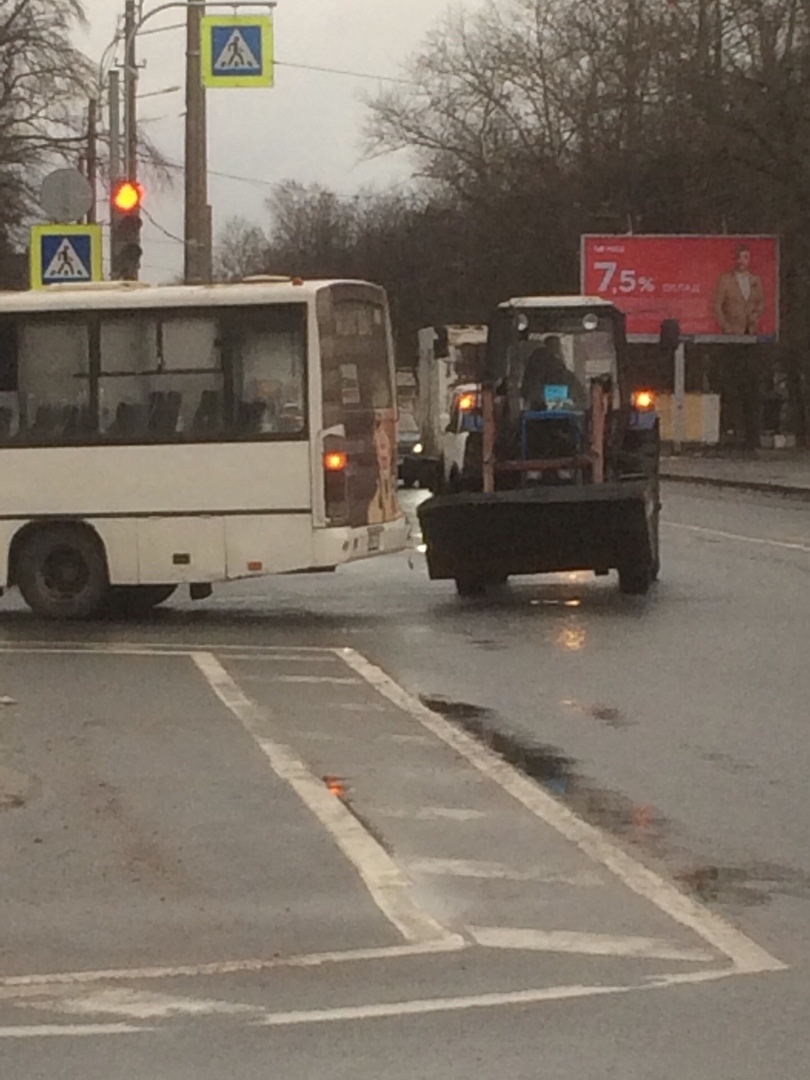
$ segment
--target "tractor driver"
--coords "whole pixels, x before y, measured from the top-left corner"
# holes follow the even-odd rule
[[[548,335],[540,346],[532,352],[526,363],[521,384],[520,396],[532,411],[543,411],[547,407],[545,387],[550,386],[565,386],[568,391],[568,397],[571,402],[579,406],[584,406],[582,390],[576,378],[566,365],[563,357],[562,342],[558,335]]]

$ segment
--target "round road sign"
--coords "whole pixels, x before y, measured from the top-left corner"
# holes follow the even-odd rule
[[[43,182],[40,194],[40,203],[47,216],[54,222],[63,223],[75,222],[86,215],[92,206],[93,194],[90,184],[83,174],[76,169],[70,168],[63,168],[50,173]]]

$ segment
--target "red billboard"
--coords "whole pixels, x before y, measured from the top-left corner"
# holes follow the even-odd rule
[[[658,336],[663,319],[678,319],[683,336],[721,340],[731,338],[765,341],[777,341],[779,320],[779,239],[768,236],[645,235],[609,236],[585,235],[582,239],[582,293],[609,299],[627,316],[627,329],[630,336]]]

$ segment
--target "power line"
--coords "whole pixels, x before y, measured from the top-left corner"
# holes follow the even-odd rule
[[[216,170],[208,169],[209,175],[224,179],[270,189],[278,186],[279,180],[265,180],[255,177],[244,176]],[[180,173],[185,173],[185,166],[181,163],[162,157],[157,163],[159,168]],[[139,161],[144,164],[155,164],[154,160],[145,156],[140,156]]]
[[[153,226],[173,243],[181,245],[185,247],[186,241],[182,238],[171,232],[159,223],[146,208],[142,206],[141,209],[144,215]]]
[[[405,85],[415,86],[419,85],[412,80],[401,77],[380,75],[364,72],[313,65],[279,61],[275,61],[276,66],[340,76],[395,83]]]

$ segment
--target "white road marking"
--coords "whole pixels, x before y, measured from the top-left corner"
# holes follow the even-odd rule
[[[26,1001],[20,1003],[22,1007],[69,1015],[91,1015],[106,1014],[122,1016],[131,1020],[166,1019],[178,1016],[192,1017],[222,1015],[242,1015],[262,1010],[254,1006],[215,1000],[187,998],[126,988],[103,988],[96,991],[87,992],[79,997],[65,997],[54,1000]]]
[[[243,676],[246,680],[279,683],[308,684],[355,685],[359,685],[361,680],[349,677],[304,675],[290,675],[279,674],[275,675],[249,675]]]
[[[610,986],[569,985],[455,998],[441,998],[282,1013],[268,1013],[258,1023],[263,1026],[281,1027],[307,1024],[328,1023],[414,1016],[500,1007],[529,1005],[600,996],[635,993],[670,988],[681,985],[704,983],[725,979],[740,973],[731,968],[726,970],[657,977],[641,983]]]
[[[499,863],[451,858],[435,858],[428,857],[408,859],[405,864],[410,872],[431,875],[493,880],[507,880],[529,882],[541,882],[551,884],[563,884],[581,887],[598,887],[604,884],[596,873],[587,871],[568,875],[547,871],[539,868],[531,869],[522,869],[512,868]]]
[[[128,1035],[152,1031],[153,1028],[128,1025],[123,1023],[111,1024],[65,1025],[28,1025],[0,1027],[0,1039],[31,1039],[51,1037],[95,1037],[121,1035]]]
[[[0,999],[7,1000],[41,987],[82,985],[119,981],[137,981],[266,972],[279,969],[298,968],[316,968],[324,965],[391,960],[458,952],[470,947],[460,935],[453,935],[436,942],[300,955],[286,958],[258,958],[230,961],[221,961],[191,965],[160,966],[137,968],[91,970],[84,971],[7,976],[0,978]]]
[[[313,664],[317,663],[334,664],[338,659],[333,655],[296,655],[273,653],[242,653],[224,652],[220,649],[216,649],[229,661],[235,661],[256,663],[260,662],[285,663],[302,663]],[[182,655],[189,655],[185,651]]]
[[[68,655],[77,653],[94,654],[120,653],[140,655],[169,655],[188,656],[198,651],[216,652],[235,659],[234,653],[244,654],[248,660],[261,659],[265,656],[300,662],[335,661],[335,650],[326,647],[296,646],[235,645],[196,643],[98,642],[77,643],[73,641],[29,641],[24,644],[6,643],[0,645],[0,652],[63,652]]]
[[[664,940],[644,937],[563,931],[545,931],[521,929],[467,927],[467,931],[478,944],[486,948],[525,951],[535,951],[629,958],[655,959],[677,961],[711,962],[716,955],[706,950],[679,947]]]
[[[211,653],[192,653],[194,661],[214,692],[254,739],[264,753],[276,775],[289,784],[329,833],[345,856],[352,862],[377,906],[408,942],[417,943],[446,939],[453,936],[431,916],[416,905],[409,895],[410,884],[400,869],[378,842],[288,747],[271,740],[271,727],[267,714],[245,694]]]
[[[171,650],[164,650],[148,647],[126,646],[109,646],[102,648],[65,647],[29,646],[5,646],[0,646],[0,654],[64,655],[68,656],[101,654],[128,657],[149,657],[163,655],[187,656],[191,653],[178,652]]]
[[[806,553],[810,553],[810,545],[797,542],[785,541],[733,533],[690,524],[662,521],[663,524],[670,528],[691,532],[700,535],[761,546],[778,548]]]
[[[419,808],[405,808],[375,809],[375,814],[378,816],[402,820],[420,820],[425,821],[448,820],[460,822],[476,821],[487,817],[487,812],[478,810],[457,808],[433,807],[428,806]]]
[[[362,676],[380,693],[461,755],[485,777],[498,785],[533,814],[575,845],[590,858],[608,869],[631,890],[653,904],[671,918],[690,929],[733,962],[738,973],[755,973],[787,970],[787,966],[719,916],[684,894],[674,885],[640,863],[598,828],[581,819],[556,799],[488,748],[425,706],[359,653],[350,648],[336,650],[352,669]]]
[[[349,702],[347,703],[336,703],[332,706],[343,710],[361,713],[384,713],[388,710],[386,706],[375,703]]]

